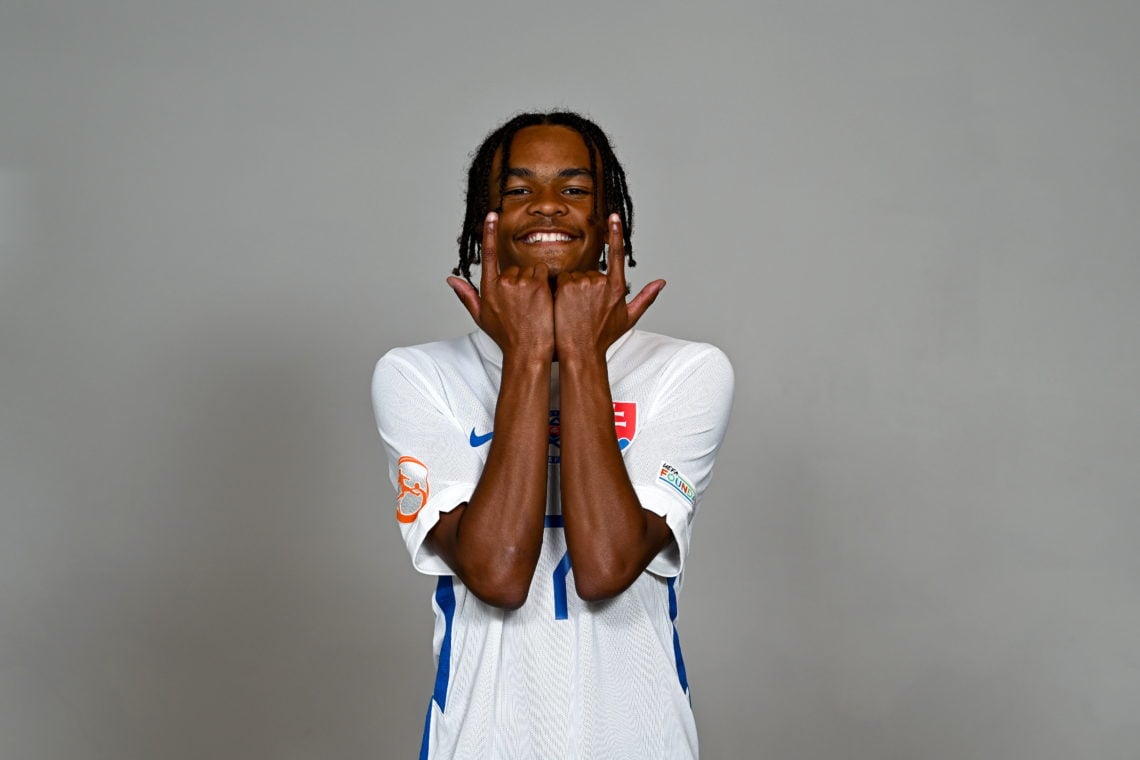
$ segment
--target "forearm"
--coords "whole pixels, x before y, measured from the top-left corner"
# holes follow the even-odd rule
[[[671,533],[662,518],[642,508],[631,483],[615,435],[612,399],[604,357],[591,354],[563,357],[560,362],[561,408],[561,487],[565,534],[579,596],[588,600],[609,598],[622,592],[642,573],[652,559],[671,539]]]
[[[547,485],[547,450],[550,368],[550,360],[505,357],[501,385],[495,414],[494,435],[480,479],[468,503],[442,516],[427,539],[475,596],[492,605],[514,609],[524,603],[541,549]]]

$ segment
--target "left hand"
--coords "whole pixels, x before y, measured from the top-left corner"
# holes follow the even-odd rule
[[[624,243],[620,218],[617,214],[611,214],[608,220],[608,271],[566,272],[558,274],[554,305],[554,328],[556,350],[561,358],[591,353],[603,359],[609,346],[623,334],[633,327],[653,302],[667,282],[660,279],[649,282],[630,302],[626,302],[625,258]]]

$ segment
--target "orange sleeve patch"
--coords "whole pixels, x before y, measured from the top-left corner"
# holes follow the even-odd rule
[[[401,523],[410,523],[414,521],[429,497],[428,469],[421,461],[409,456],[402,456],[398,461],[398,487],[396,517]]]

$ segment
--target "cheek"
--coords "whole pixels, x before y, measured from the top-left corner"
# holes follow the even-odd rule
[[[513,239],[511,235],[500,227],[496,232],[495,239],[500,271],[504,271],[510,267],[518,264],[518,258]]]
[[[591,227],[591,242],[599,247],[605,243],[608,239],[608,232],[604,224],[599,224]]]

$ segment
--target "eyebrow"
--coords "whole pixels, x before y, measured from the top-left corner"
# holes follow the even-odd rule
[[[593,175],[587,168],[575,167],[560,170],[557,176],[564,178],[582,176],[587,176],[593,179]],[[506,171],[506,176],[511,176],[523,178],[532,178],[537,175],[533,170],[520,167],[511,167]]]

